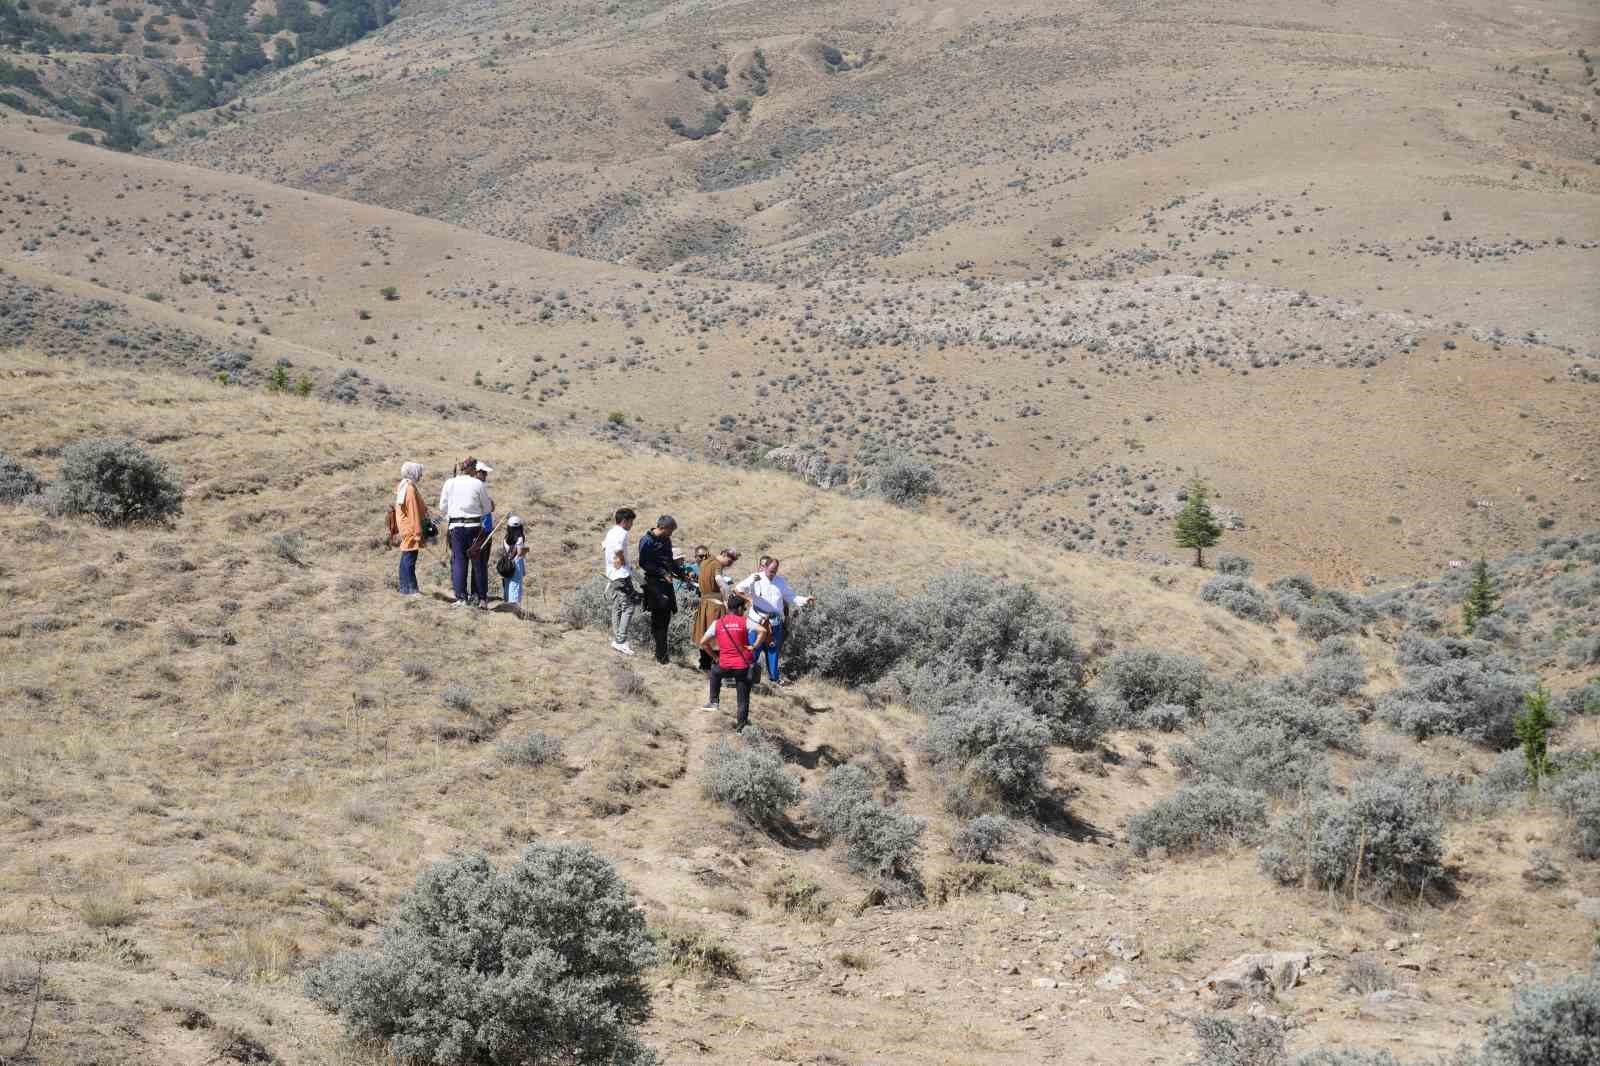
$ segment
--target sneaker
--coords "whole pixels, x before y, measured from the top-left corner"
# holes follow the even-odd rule
[[[458,608],[467,606],[467,602],[463,600],[452,600],[450,606],[453,608]]]
[[[720,710],[720,705],[717,703],[707,703],[699,709],[703,712],[716,712]]]
[[[611,646],[613,650],[625,656],[633,656],[633,651],[627,642],[612,642]]]

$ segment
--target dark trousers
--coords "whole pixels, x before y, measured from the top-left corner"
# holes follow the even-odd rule
[[[748,723],[750,694],[752,686],[750,669],[744,668],[724,668],[718,663],[714,663],[711,669],[709,683],[709,704],[719,705],[722,684],[724,677],[732,681],[736,687],[737,706],[736,729],[741,729]]]
[[[448,537],[451,556],[451,573],[454,598],[459,601],[464,601],[468,594],[468,561],[467,552],[476,539],[481,530],[481,526],[475,525],[451,526],[448,531]]]
[[[416,567],[418,555],[418,550],[400,552],[399,571],[399,592],[404,593],[410,593],[419,591],[416,575]]]
[[[650,626],[654,644],[654,655],[657,663],[666,664],[670,661],[668,650],[668,631],[676,606],[676,598],[669,579],[648,574],[644,579],[643,600],[650,617]]]
[[[488,567],[490,551],[487,542],[483,549],[476,558],[470,559],[471,581],[474,595],[479,603],[487,602],[488,596]]]

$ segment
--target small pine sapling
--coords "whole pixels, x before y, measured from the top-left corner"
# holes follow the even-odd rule
[[[1526,710],[1516,716],[1514,728],[1523,750],[1532,792],[1537,795],[1542,779],[1549,774],[1548,749],[1548,735],[1557,723],[1550,711],[1548,690],[1542,685],[1526,694],[1524,701]]]
[[[1498,595],[1486,561],[1482,557],[1473,567],[1471,584],[1463,609],[1463,622],[1466,633],[1470,635],[1479,621],[1491,614],[1497,609]]]
[[[1204,567],[1203,554],[1204,550],[1217,544],[1223,531],[1208,505],[1207,490],[1203,482],[1197,478],[1191,484],[1188,491],[1188,501],[1176,520],[1176,542],[1179,547],[1196,550],[1196,567]]]

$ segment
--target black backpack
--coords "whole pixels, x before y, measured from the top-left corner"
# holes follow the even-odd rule
[[[496,562],[496,572],[503,579],[511,579],[515,573],[515,562],[509,546],[502,546],[498,554]]]

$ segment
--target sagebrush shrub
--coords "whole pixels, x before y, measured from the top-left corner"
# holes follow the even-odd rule
[[[970,704],[951,708],[931,720],[922,741],[922,748],[936,768],[959,775],[959,785],[974,787],[1007,805],[1019,808],[1031,802],[1044,790],[1044,768],[1051,735],[1042,722],[1024,706],[1006,694],[997,694]]]
[[[1128,840],[1135,853],[1143,856],[1155,848],[1165,848],[1171,855],[1216,848],[1255,840],[1268,820],[1266,800],[1262,794],[1216,782],[1201,782],[1158,801],[1128,821]]]
[[[1254,562],[1247,557],[1233,553],[1219,553],[1215,559],[1215,569],[1220,574],[1230,575],[1242,577],[1248,577],[1254,572]]]
[[[1591,1066],[1600,1060],[1600,980],[1593,974],[1550,984],[1525,986],[1516,993],[1510,1015],[1491,1022],[1483,1047],[1483,1066]]]
[[[1194,1018],[1191,1023],[1200,1046],[1201,1066],[1282,1066],[1287,1058],[1287,1047],[1282,1024],[1273,1018],[1233,1017],[1221,1014],[1206,1014]]]
[[[710,799],[730,806],[756,825],[768,828],[781,824],[787,810],[802,799],[801,785],[786,771],[778,753],[764,744],[747,742],[738,743],[723,737],[707,751],[701,773],[702,792]]]
[[[920,895],[921,883],[917,865],[925,823],[898,808],[877,802],[870,775],[860,766],[845,764],[831,770],[811,800],[810,809],[826,839],[844,842],[848,866],[855,872],[872,877],[884,885],[907,886]]]
[[[610,863],[581,843],[530,844],[513,864],[498,869],[482,854],[459,857],[425,868],[372,949],[335,955],[308,971],[304,987],[314,1002],[340,1015],[357,1037],[382,1043],[396,1060],[450,1066],[564,1066],[575,1061],[640,1066],[658,1061],[634,1033],[651,1009],[644,973],[658,958],[642,914]]]
[[[1198,709],[1207,689],[1207,671],[1204,662],[1197,657],[1141,647],[1118,650],[1107,657],[1101,665],[1097,688],[1097,694],[1108,712],[1115,715],[1119,723],[1137,725],[1148,708],[1164,704],[1178,704],[1192,711]]]
[[[521,738],[501,743],[497,749],[502,759],[512,764],[536,768],[557,762],[563,757],[563,746],[559,739],[540,732],[533,732]]]
[[[929,699],[917,703],[926,714],[967,698],[956,693],[1004,688],[1046,723],[1054,741],[1079,745],[1091,743],[1099,734],[1099,724],[1085,692],[1082,657],[1071,635],[1071,612],[1058,603],[1046,601],[1032,588],[953,570],[934,577],[920,592],[908,597],[887,586],[860,588],[856,594],[837,599],[822,596],[803,613],[786,638],[785,654],[792,669],[863,685],[893,675],[909,690],[915,684]],[[864,632],[884,635],[867,642]]]
[[[785,640],[784,652],[786,668],[793,672],[810,672],[852,685],[864,685],[882,678],[908,652],[910,630],[905,624],[906,601],[890,589],[830,581],[816,585],[815,597]],[[874,633],[872,640],[862,640],[862,633]]]
[[[1216,604],[1238,617],[1248,620],[1269,623],[1277,620],[1278,612],[1261,589],[1242,575],[1225,573],[1209,579],[1201,588],[1200,595],[1201,601]]]
[[[19,502],[42,491],[45,485],[44,481],[34,472],[18,463],[3,453],[0,453],[0,504],[7,504]]]
[[[1324,787],[1328,773],[1328,763],[1323,747],[1291,732],[1278,724],[1247,724],[1239,727],[1214,725],[1188,743],[1172,747],[1169,754],[1180,776],[1190,780],[1218,782],[1243,789],[1262,791],[1275,796],[1284,796]]]
[[[1442,860],[1442,821],[1416,792],[1397,781],[1369,779],[1353,783],[1347,796],[1324,795],[1306,801],[1274,823],[1260,857],[1263,870],[1285,885],[1308,880],[1311,886],[1330,890],[1359,892],[1378,898],[1392,897],[1404,889],[1417,896],[1446,878]]]
[[[1405,668],[1405,684],[1377,702],[1378,717],[1419,739],[1441,734],[1458,735],[1499,750],[1516,744],[1515,721],[1523,706],[1523,696],[1535,686],[1535,678],[1513,672],[1506,661],[1496,655],[1485,658],[1448,658],[1436,664],[1419,661]]]
[[[163,521],[182,513],[183,488],[179,480],[166,463],[142,450],[133,441],[96,439],[78,442],[65,448],[56,481],[49,487],[47,497],[52,510],[62,514],[88,516],[102,523],[114,525]]]
[[[1009,819],[999,815],[985,814],[972,819],[964,824],[957,832],[952,842],[952,853],[963,862],[992,862],[995,854],[1012,838],[1013,826]]]
[[[937,474],[929,464],[908,458],[897,458],[884,465],[877,474],[875,481],[876,490],[883,498],[898,506],[909,506],[919,504],[939,491]]]
[[[1306,688],[1314,693],[1330,697],[1347,697],[1355,695],[1365,686],[1367,678],[1364,658],[1354,642],[1345,637],[1330,637],[1320,642],[1302,674]]]
[[[1567,821],[1572,845],[1577,854],[1586,859],[1600,859],[1600,761],[1590,760],[1589,768],[1581,770],[1576,769],[1559,775],[1550,796]]]

